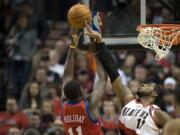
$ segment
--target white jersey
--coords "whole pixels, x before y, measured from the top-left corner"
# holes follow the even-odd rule
[[[144,107],[141,103],[136,101],[137,100],[132,100],[132,101],[125,105],[122,110],[119,118],[120,122],[120,130],[126,135],[159,135],[160,131],[160,130],[156,125],[153,120],[152,116],[154,115],[155,110],[159,108],[159,107],[155,105],[147,106],[149,107]]]

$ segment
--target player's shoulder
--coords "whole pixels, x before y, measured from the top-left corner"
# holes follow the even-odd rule
[[[150,106],[152,109],[160,109],[160,107],[154,104]]]

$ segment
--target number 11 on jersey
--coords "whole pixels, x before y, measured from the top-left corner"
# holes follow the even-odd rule
[[[76,128],[76,132],[79,134],[77,135],[84,135],[82,134],[82,130],[81,126],[79,126]],[[69,127],[68,132],[70,135],[74,135],[73,132],[72,128],[70,128]]]

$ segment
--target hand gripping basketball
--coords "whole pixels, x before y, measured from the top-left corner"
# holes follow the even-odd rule
[[[72,29],[72,41],[70,47],[71,48],[77,48],[79,41],[80,38],[82,34],[82,31],[78,36],[78,30],[73,28]]]
[[[91,38],[95,39],[96,43],[100,43],[104,40],[103,39],[100,33],[97,32],[92,30],[92,29],[86,21],[85,24],[85,25],[87,29],[87,32],[85,34],[89,36]]]

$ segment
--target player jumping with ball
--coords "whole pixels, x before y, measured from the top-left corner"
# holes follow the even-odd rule
[[[138,92],[136,94],[138,95],[138,99],[134,99],[133,95],[130,91],[126,86],[122,84],[121,78],[118,72],[118,67],[117,67],[115,62],[107,48],[100,34],[94,31],[90,28],[88,24],[86,24],[87,30],[89,32],[85,33],[91,38],[95,38],[94,39],[96,42],[96,48],[97,50],[96,55],[102,63],[105,70],[108,74],[111,80],[113,88],[114,89],[116,94],[119,98],[121,100],[121,104],[124,106],[119,117],[119,123],[120,127],[121,135],[159,135],[160,133],[160,129],[166,124],[169,119],[170,121],[170,117],[157,106],[153,104],[155,99],[158,95],[157,90],[157,86],[153,83],[142,84],[139,88]]]

